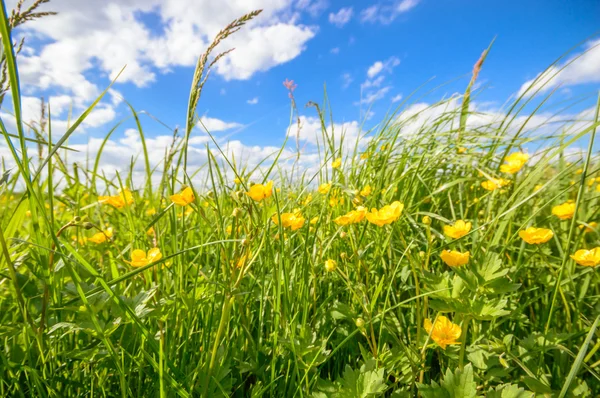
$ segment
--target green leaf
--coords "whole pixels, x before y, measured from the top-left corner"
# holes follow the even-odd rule
[[[534,393],[525,390],[517,385],[513,384],[504,384],[499,386],[498,386],[493,390],[489,391],[486,395],[487,398],[534,398]]]
[[[477,396],[477,385],[474,379],[472,364],[467,364],[462,371],[458,369],[454,372],[448,369],[441,384],[437,384],[434,380],[430,386],[417,383],[420,394],[425,398],[472,398]]]

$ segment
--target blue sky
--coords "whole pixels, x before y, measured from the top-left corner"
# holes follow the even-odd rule
[[[295,94],[302,116],[315,117],[314,109],[303,107],[310,100],[321,103],[326,84],[335,122],[355,129],[364,120],[367,127],[374,125],[418,87],[432,79],[422,92],[451,81],[419,102],[430,103],[465,90],[473,64],[495,36],[496,40],[477,82],[486,88],[475,97],[479,107],[494,111],[571,47],[583,43],[568,58],[580,54],[587,46],[599,44],[600,2],[592,0],[499,1],[393,0],[356,1],[318,0],[122,0],[52,0],[46,8],[58,11],[59,15],[28,24],[16,34],[26,37],[26,49],[18,56],[27,115],[34,120],[39,96],[50,98],[58,131],[65,126],[69,105],[77,116],[127,63],[127,68],[92,119],[71,142],[84,145],[91,138],[100,138],[129,112],[118,96],[126,98],[136,109],[148,111],[172,127],[183,125],[194,64],[210,38],[227,22],[253,9],[264,8],[264,13],[226,42],[222,48],[236,47],[235,52],[216,68],[206,85],[197,112],[205,116],[217,136],[239,141],[243,147],[281,145],[289,122],[289,100],[282,83],[287,77],[298,84]],[[581,96],[587,99],[570,110],[578,113],[593,104],[600,80],[600,45],[575,62],[547,87],[560,86],[551,104]],[[170,132],[148,118],[142,119],[146,133],[155,138]],[[119,141],[134,124],[127,122],[114,134],[115,146],[128,144]]]

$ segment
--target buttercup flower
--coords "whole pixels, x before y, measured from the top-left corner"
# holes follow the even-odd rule
[[[366,185],[360,192],[360,196],[365,197],[369,196],[372,192],[372,189],[370,185]]]
[[[146,253],[145,251],[138,249],[132,251],[131,257],[131,261],[124,261],[134,267],[141,267],[157,261],[161,259],[162,255],[159,248],[153,248]]]
[[[493,191],[506,185],[510,182],[506,180],[501,178],[500,179],[492,178],[492,179],[482,182],[481,185],[483,188],[489,191]]]
[[[290,228],[294,231],[299,229],[303,226],[305,222],[305,218],[301,214],[300,212],[296,212],[292,213],[282,213],[280,217],[281,217],[281,223],[284,228]],[[276,213],[271,219],[277,225],[279,225],[279,218]]]
[[[466,235],[470,232],[472,226],[472,222],[466,222],[462,220],[458,220],[452,226],[446,225],[443,227],[444,233],[447,236],[454,239],[458,239]]]
[[[520,231],[519,230],[519,235],[526,243],[531,244],[540,244],[548,242],[553,236],[553,232],[549,229],[541,228],[529,227],[525,229]]]
[[[259,202],[266,198],[270,197],[272,194],[272,188],[273,182],[269,181],[266,185],[260,184],[255,184],[251,186],[249,190],[246,194],[254,200]]]
[[[240,184],[242,183],[242,179],[238,177],[235,177],[234,179],[234,183],[236,184]]]
[[[186,187],[181,193],[175,194],[170,196],[171,201],[176,204],[182,206],[186,206],[193,202],[195,199],[194,193],[191,187]]]
[[[314,217],[310,220],[310,224],[313,225],[317,223],[319,219],[319,218],[320,217],[316,216]]]
[[[468,263],[470,256],[470,252],[463,253],[453,250],[443,250],[440,256],[444,263],[451,267],[455,267],[462,266]]]
[[[250,250],[247,250],[245,254],[241,256],[236,264],[237,269],[238,268],[241,268],[245,266],[248,262],[252,256],[252,254]]]
[[[121,208],[134,202],[133,196],[130,190],[126,188],[117,195],[113,196],[101,196],[98,198],[100,203],[108,204],[116,208]]]
[[[337,265],[336,261],[331,259],[329,259],[325,261],[325,263],[324,267],[327,272],[332,272],[336,269],[336,265]]]
[[[337,158],[331,163],[331,167],[334,169],[336,169],[340,167],[342,163],[342,159],[341,158]]]
[[[318,188],[319,193],[324,194],[324,195],[328,193],[329,193],[332,184],[330,183],[323,183],[325,184],[321,184]]]
[[[521,152],[515,152],[505,158],[505,164],[501,165],[500,169],[502,173],[503,172],[511,174],[517,173],[525,164],[529,160],[529,155]]]
[[[600,265],[600,247],[596,247],[596,248],[589,250],[582,249],[577,251],[573,255],[569,256],[578,264],[583,266],[594,267]]]
[[[378,226],[381,227],[386,224],[390,224],[395,221],[398,220],[402,213],[404,205],[398,201],[395,201],[391,204],[385,206],[379,210],[372,208],[370,213],[366,213],[366,217],[369,222]]]
[[[338,205],[343,205],[344,201],[344,197],[332,196],[329,199],[329,205],[332,207],[334,207]]]
[[[146,234],[151,237],[154,236],[155,232],[155,231],[154,227],[150,227],[147,231]]]
[[[460,326],[451,322],[447,317],[440,315],[435,321],[434,325],[429,318],[424,321],[424,327],[427,333],[431,335],[431,339],[443,349],[445,350],[448,345],[456,345],[461,343],[457,341],[460,338],[462,331]]]
[[[86,240],[93,243],[100,244],[106,242],[107,240],[113,236],[113,230],[112,228],[108,228],[108,229],[102,232],[99,232],[95,234],[91,237]]]
[[[590,222],[586,224],[588,225],[587,226],[583,225],[579,225],[579,229],[583,229],[585,228],[584,232],[586,233],[593,232],[597,229],[598,225],[598,223],[596,222]]]
[[[364,206],[360,206],[355,210],[351,211],[344,215],[338,217],[333,220],[337,225],[343,226],[357,223],[363,220],[367,214],[367,210]]]
[[[573,201],[569,201],[557,206],[552,207],[552,214],[558,217],[559,219],[564,220],[570,219],[574,216],[576,205]]]

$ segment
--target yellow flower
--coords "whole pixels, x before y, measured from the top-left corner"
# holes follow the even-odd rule
[[[238,177],[235,177],[234,179],[234,183],[239,185],[240,184],[242,183],[242,179]]]
[[[388,145],[386,144],[384,145],[382,145],[380,149],[381,152],[386,151],[388,147]]]
[[[162,255],[159,248],[153,248],[146,253],[145,251],[138,249],[133,250],[131,257],[131,261],[124,261],[134,267],[141,267],[157,261],[161,259]]]
[[[360,206],[355,210],[351,211],[344,215],[338,217],[333,220],[337,225],[343,226],[357,223],[363,220],[367,214],[367,210],[364,206]]]
[[[237,268],[241,268],[245,266],[248,262],[249,259],[251,258],[252,254],[250,250],[247,250],[245,254],[240,257],[236,265]]]
[[[147,210],[146,211],[146,215],[148,216],[152,216],[156,214],[156,210],[155,208],[151,208]]]
[[[583,173],[583,169],[581,168],[579,168],[576,172],[575,171],[576,175],[581,175]]]
[[[427,333],[431,335],[431,339],[443,349],[445,350],[448,345],[452,345],[461,344],[457,340],[461,337],[462,331],[460,326],[451,322],[447,317],[439,315],[435,321],[434,325],[429,318],[424,321],[424,327]]]
[[[575,252],[575,254],[570,256],[578,264],[584,266],[594,267],[600,264],[600,247],[596,247],[596,248],[589,250],[582,249]]]
[[[133,195],[129,189],[125,189],[117,195],[113,196],[99,196],[99,202],[102,203],[108,204],[116,208],[121,208],[134,202]]]
[[[447,236],[454,239],[458,239],[466,235],[470,232],[472,226],[472,222],[466,222],[462,220],[458,220],[452,226],[446,225],[443,227],[444,233]]]
[[[470,255],[468,251],[464,253],[459,252],[454,250],[443,250],[440,256],[444,263],[451,267],[456,267],[464,265],[468,263]]]
[[[195,196],[193,191],[190,187],[186,187],[181,193],[175,194],[170,196],[171,201],[176,204],[182,206],[186,206],[193,202],[195,200]]]
[[[466,152],[467,150],[467,148],[463,147],[459,147],[458,149],[457,147],[457,152],[458,154],[462,154]]]
[[[581,225],[580,224],[579,229],[583,229],[585,226],[585,230],[584,233],[594,232],[597,228],[598,227],[598,223],[596,222],[589,222],[591,223],[587,223],[587,226],[583,225]]]
[[[315,217],[314,217],[310,220],[310,224],[313,225],[317,223],[319,219],[319,217],[317,216]]]
[[[506,180],[501,178],[500,179],[492,178],[492,179],[482,182],[481,185],[483,188],[489,191],[493,191],[506,185],[510,182]]]
[[[519,231],[519,235],[526,243],[531,244],[540,244],[548,242],[553,236],[553,232],[549,229],[541,228],[529,227],[524,230]]]
[[[383,225],[390,224],[395,221],[398,220],[402,213],[404,205],[398,201],[395,201],[391,204],[385,206],[379,210],[372,208],[370,213],[366,213],[366,217],[369,222],[382,227]]]
[[[99,244],[106,242],[107,240],[113,236],[113,230],[112,228],[108,228],[108,229],[102,232],[99,232],[95,234],[91,237],[86,239],[88,240],[87,241],[94,243]]]
[[[360,192],[360,196],[364,197],[368,197],[372,192],[372,189],[370,185],[366,185]]]
[[[361,160],[365,160],[369,158],[370,156],[369,152],[365,152],[361,154],[360,157]]]
[[[282,213],[280,217],[281,217],[282,226],[285,228],[290,228],[294,231],[299,229],[303,226],[305,222],[305,218],[301,214],[299,211],[294,213]],[[279,219],[276,213],[271,219],[277,225],[279,225]]]
[[[324,267],[327,272],[333,272],[336,268],[337,264],[335,260],[329,259],[325,261],[325,263]]]
[[[332,184],[330,183],[323,183],[325,184],[321,184],[318,188],[319,193],[324,194],[324,195],[328,193],[329,193]]]
[[[150,227],[147,231],[146,234],[151,237],[155,235],[155,231],[154,227]]]
[[[258,202],[262,201],[263,199],[268,198],[272,195],[272,188],[273,182],[269,181],[266,185],[260,184],[255,184],[251,186],[249,191],[245,193],[254,200]]]
[[[542,190],[543,185],[541,184],[537,184],[536,186],[535,184],[534,191],[536,192],[540,190],[541,188]]]
[[[515,152],[505,158],[505,163],[500,168],[501,172],[513,174],[518,172],[525,164],[529,160],[529,155],[525,154],[521,152]]]
[[[334,207],[338,205],[343,205],[344,201],[344,198],[342,197],[335,196],[331,196],[329,200],[329,205],[332,207]]]
[[[331,163],[331,167],[334,169],[336,169],[340,167],[342,163],[342,159],[341,158],[337,158]]]
[[[570,219],[574,216],[576,204],[572,201],[568,201],[560,205],[554,206],[552,209],[552,214],[558,217],[559,219],[564,220]]]

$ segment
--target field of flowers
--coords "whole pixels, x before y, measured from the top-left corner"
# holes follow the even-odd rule
[[[175,137],[159,167],[152,168],[145,149],[137,159],[147,178],[137,181],[132,172],[109,178],[99,167],[100,151],[89,167],[67,163],[68,137],[88,114],[84,112],[63,137],[51,137],[50,128],[28,137],[20,116],[18,74],[6,15],[0,22],[17,131],[0,130],[12,153],[2,153],[3,163],[16,165],[4,171],[0,187],[0,396],[41,397],[168,397],[479,397],[596,397],[600,392],[600,283],[596,268],[600,263],[600,180],[598,151],[594,143],[599,111],[584,120],[568,120],[533,131],[521,111],[533,101],[527,95],[512,101],[502,117],[489,120],[469,110],[470,91],[486,55],[477,63],[465,95],[445,101],[413,114],[402,114],[402,107],[356,141],[345,141],[344,133],[328,127],[329,104],[311,107],[323,124],[317,173],[281,167],[285,147],[257,167],[246,167],[227,157],[216,141],[206,149],[209,160],[200,174],[187,168],[187,144],[210,63],[208,53],[200,58],[192,83],[186,133]],[[250,15],[232,23],[215,42],[237,30]],[[291,100],[292,115],[297,115],[293,82],[284,82]],[[41,148],[37,158],[25,155],[32,146]],[[296,118],[290,122],[290,144],[294,138]]]

